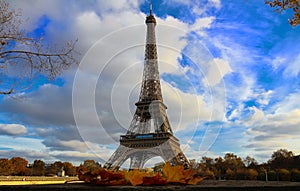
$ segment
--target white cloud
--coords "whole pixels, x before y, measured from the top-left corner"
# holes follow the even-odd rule
[[[88,147],[86,143],[82,141],[76,140],[71,140],[67,141],[61,140],[54,138],[49,138],[42,142],[46,145],[46,146],[52,150],[58,150],[75,151],[86,152],[88,149]]]
[[[182,49],[186,46],[188,42],[184,38],[188,31],[188,25],[181,21],[170,16],[169,16],[164,19],[157,18],[156,36],[157,38],[158,54],[159,66],[160,74],[167,73],[182,73],[182,67],[179,65],[178,60],[181,56]],[[143,40],[145,42],[145,36]]]
[[[190,1],[193,2],[193,6],[192,11],[195,15],[202,15],[212,8],[214,8],[219,9],[221,6],[221,1],[219,0],[207,0],[209,1],[204,4],[195,3],[195,1]]]
[[[276,56],[271,62],[273,67],[275,71],[281,69],[283,69],[283,73],[285,78],[297,77],[297,76],[300,72],[300,65],[299,67],[300,59],[300,54],[297,53],[293,55],[290,55],[290,53],[286,53],[285,55]]]
[[[209,119],[212,111],[210,107],[206,105],[203,99],[203,96],[198,95],[189,93],[185,93],[176,88],[173,87],[166,83],[162,83],[164,101],[169,109],[167,110],[168,114],[173,130],[174,131],[180,133],[180,131],[191,132],[198,128],[200,121]]]
[[[266,91],[264,91],[258,94],[257,97],[257,102],[262,105],[268,105],[270,101],[271,100],[274,93],[274,91],[270,90]]]
[[[173,6],[177,4],[186,5],[190,5],[191,1],[187,0],[164,0],[163,3],[169,5],[173,5]]]
[[[296,153],[300,153],[300,149],[298,148],[300,137],[300,131],[299,127],[300,123],[300,118],[299,99],[298,92],[297,92],[288,96],[283,100],[274,105],[270,110],[267,114],[256,108],[252,108],[256,111],[255,112],[251,120],[256,121],[257,122],[251,124],[246,132],[248,136],[248,143],[243,146],[256,151],[256,155],[261,155],[265,152],[271,153],[272,152],[279,149],[284,148],[291,150]]]
[[[264,123],[262,124],[267,125],[273,125],[274,127],[274,128],[279,126],[283,127],[286,126],[286,127],[282,129],[279,129],[277,130],[283,133],[285,132],[289,134],[290,133],[294,131],[290,131],[289,128],[295,125],[300,124],[300,109],[294,109],[290,111],[283,113],[277,112],[274,114],[269,114],[265,117],[267,117],[267,121]],[[273,129],[272,127],[271,129]]]
[[[220,8],[221,6],[221,0],[210,0],[210,1],[216,8]]]
[[[74,28],[74,30],[77,30],[78,38],[81,39],[85,39],[83,40],[85,41],[80,43],[85,43],[89,45],[95,42],[95,39],[97,39],[102,36],[101,35],[100,32],[102,32],[102,35],[109,31],[110,30],[105,27],[104,30],[101,24],[102,24],[102,22],[98,15],[95,12],[91,11],[87,11],[89,12],[84,12],[80,14],[77,16]]]
[[[298,54],[295,58],[288,63],[285,69],[284,74],[287,76],[292,77],[296,77],[300,72],[300,64],[299,66],[300,60],[300,54]]]
[[[210,66],[206,75],[206,79],[208,84],[206,84],[210,86],[214,86],[217,84],[222,80],[225,75],[232,72],[232,70],[228,62],[225,60],[219,58],[215,58],[210,62]],[[204,84],[206,83],[204,82],[203,82]]]
[[[26,159],[28,162],[32,164],[34,161],[35,160],[39,159],[41,160],[45,160],[45,162],[53,162],[58,160],[56,159],[55,159],[50,156],[48,151],[42,150],[34,150],[30,148],[29,149],[25,148],[20,148],[22,149],[6,150],[0,150],[0,153],[1,157],[10,158],[18,156]],[[25,144],[24,142],[23,144]]]
[[[59,1],[55,0],[51,1],[43,2],[42,1],[30,0],[26,2],[17,0],[13,0],[9,2],[9,3],[12,8],[17,8],[15,9],[21,8],[22,14],[22,18],[27,21],[22,23],[22,27],[29,31],[34,30],[37,26],[38,28],[39,20],[43,15],[47,15],[54,18],[59,19],[60,19],[63,13],[64,12],[60,10],[64,7],[59,5]],[[68,14],[64,14],[66,19]],[[61,8],[56,8],[59,7]]]
[[[205,30],[206,29],[211,28],[211,25],[212,23],[215,19],[215,17],[211,16],[209,17],[198,18],[190,27],[190,30],[193,31],[194,31],[201,36],[207,36]]]
[[[276,111],[274,112],[282,114],[286,113],[289,113],[294,110],[296,109],[300,109],[300,95],[299,97],[300,90],[298,90],[293,93],[290,93],[285,96],[284,99],[278,102],[269,109],[272,111]],[[275,91],[274,94],[276,93]]]
[[[109,1],[103,0],[98,0],[97,3],[99,8],[101,12],[109,12],[111,11],[116,12],[120,12],[120,11],[136,9],[138,6],[140,1],[138,0],[113,0]]]
[[[259,109],[254,106],[250,108],[251,109],[249,110],[254,112],[249,121],[251,121],[251,123],[255,122],[254,123],[261,121],[264,117],[265,116],[263,111]]]
[[[272,64],[274,69],[276,70],[277,69],[283,64],[285,64],[287,60],[285,59],[287,58],[276,56],[278,57],[274,57],[276,58],[272,60]]]
[[[249,63],[253,63],[252,62],[253,57],[247,56],[253,54],[248,48],[239,43],[234,39],[233,38],[216,35],[215,37],[211,37],[210,39],[215,46],[220,50],[222,55],[221,57],[226,60],[230,60],[232,65],[233,64],[234,64],[234,68],[238,68],[236,69],[242,68],[243,64]]]
[[[42,143],[42,140],[40,139],[35,138],[19,137],[13,137],[4,135],[0,135],[0,145],[5,146],[5,147],[11,149],[7,152],[11,151],[13,152],[25,150],[27,151],[31,150],[35,152],[43,152],[47,153],[48,152],[46,148]],[[21,154],[20,156],[22,156]]]
[[[251,155],[261,162],[265,162],[266,159],[270,157],[273,151],[283,148],[290,150],[297,154],[300,153],[300,151],[298,147],[300,138],[300,132],[299,128],[300,122],[299,90],[287,96],[281,101],[270,103],[277,90],[264,90],[255,88],[246,94],[248,96],[244,96],[242,91],[240,95],[236,94],[238,100],[236,100],[238,104],[234,108],[229,117],[228,115],[226,126],[235,129],[240,126],[243,130],[242,131],[232,132],[231,136],[238,136],[243,137],[243,141],[238,145],[242,146],[236,148],[236,153],[240,155]],[[255,100],[259,106],[248,106],[244,102],[248,100]],[[246,151],[242,150],[246,147]],[[231,143],[233,140],[229,140]]]
[[[27,129],[24,125],[18,124],[0,124],[0,134],[5,135],[15,135],[13,136],[20,135],[24,135],[26,134],[28,130]]]
[[[71,95],[69,87],[62,88],[58,86],[50,84],[45,84],[37,88],[39,89],[30,93],[22,94],[19,98],[16,94],[17,99],[12,98],[8,97],[0,104],[6,108],[5,111],[14,113],[19,114],[23,121],[29,123],[34,126],[37,125],[41,125],[41,126],[53,124],[60,125],[64,125],[69,124],[73,122],[73,120],[70,96]],[[47,108],[45,111],[45,107]],[[51,98],[51,105],[50,103]]]

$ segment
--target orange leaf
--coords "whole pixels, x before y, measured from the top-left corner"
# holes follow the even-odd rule
[[[187,182],[189,183],[187,184],[196,185],[203,180],[203,177],[198,176],[195,176]]]
[[[168,184],[168,182],[172,183],[189,184],[198,184],[204,178],[196,176],[196,171],[191,169],[185,170],[182,165],[175,166],[171,166],[168,161],[164,166],[162,170],[165,178],[162,177],[161,173],[158,172],[154,174],[150,173],[142,172],[136,169],[128,172],[126,171],[118,171],[116,172],[104,169],[105,168],[99,168],[95,171],[91,172],[81,169],[78,174],[79,179],[84,181],[88,183],[92,183],[98,185],[105,185],[110,186],[125,185],[129,183],[134,186],[139,185],[164,185]]]
[[[138,185],[143,184],[143,177],[147,176],[147,173],[143,172],[138,171],[140,170],[134,169],[136,170],[132,170],[126,173],[125,175],[125,179],[128,181],[134,186]]]
[[[80,181],[85,181],[87,183],[91,183],[93,179],[94,180],[96,177],[96,176],[91,174],[90,172],[81,172],[81,170],[78,174],[78,177]]]
[[[203,178],[198,176],[194,176],[198,173],[192,169],[187,169],[186,171],[182,165],[173,166],[172,167],[168,161],[163,168],[163,173],[166,178],[168,182],[173,183],[192,184],[194,185],[199,183],[199,182],[203,180]]]
[[[143,177],[143,185],[165,185],[167,184],[167,180],[163,179],[160,174],[161,173],[157,172],[156,175],[152,176],[149,176]]]
[[[115,172],[108,170],[103,169],[105,168],[99,168],[91,173],[93,174],[91,175],[99,176],[101,177],[101,181],[108,181],[115,180],[124,179],[125,175],[125,173],[121,171]]]

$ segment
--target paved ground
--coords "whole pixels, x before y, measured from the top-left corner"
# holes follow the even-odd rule
[[[133,190],[137,191],[146,190],[158,190],[162,191],[171,190],[169,191],[178,190],[189,190],[212,191],[221,191],[225,190],[236,191],[257,191],[255,190],[264,191],[285,191],[296,190],[300,191],[300,182],[274,182],[252,181],[210,181],[202,181],[199,185],[193,186],[182,186],[178,185],[160,186],[151,186],[147,187],[135,186],[137,187],[129,186],[123,186],[119,187],[113,186],[106,186],[108,187],[77,183],[73,183],[53,185],[35,185],[13,186],[0,186],[0,190],[11,191],[37,191],[41,190],[46,191],[59,191],[63,190],[70,191],[97,191],[101,190],[108,191],[118,190],[122,191]]]

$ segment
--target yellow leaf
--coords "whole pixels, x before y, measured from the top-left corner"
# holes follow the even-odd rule
[[[171,165],[168,161],[164,166],[162,170],[162,171],[168,182],[179,183],[186,183],[184,173],[183,175],[184,169],[184,167],[180,165],[175,166],[171,166]]]

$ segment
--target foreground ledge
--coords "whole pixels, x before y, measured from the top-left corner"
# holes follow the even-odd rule
[[[255,190],[270,191],[272,190],[281,191],[300,190],[300,182],[287,182],[271,181],[267,182],[261,181],[236,181],[232,180],[224,181],[218,181],[204,180],[198,185],[191,185],[183,186],[179,185],[157,186],[100,186],[88,184],[80,182],[69,183],[63,184],[29,185],[10,185],[0,186],[0,190],[13,191],[36,191],[40,190],[47,191],[58,191],[62,190],[77,191],[83,191],[87,190],[92,191],[106,190],[109,191],[118,190],[122,191],[133,190],[171,190],[169,191],[178,190],[190,190],[213,191],[229,190],[234,191],[257,191]]]

